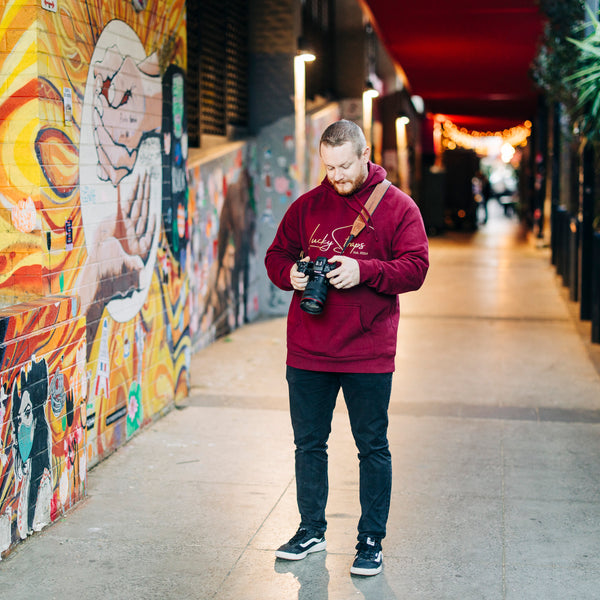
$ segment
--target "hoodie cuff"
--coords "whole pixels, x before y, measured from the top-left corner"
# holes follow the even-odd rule
[[[359,267],[359,281],[362,285],[362,283],[368,283],[373,277],[376,273],[376,268],[372,260],[364,260],[358,261]]]

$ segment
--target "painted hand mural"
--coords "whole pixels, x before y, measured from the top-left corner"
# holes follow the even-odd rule
[[[117,190],[117,213],[114,219],[108,218],[98,226],[95,245],[91,245],[87,260],[81,271],[79,283],[79,293],[83,310],[91,323],[98,321],[107,298],[125,297],[141,289],[141,275],[148,260],[154,237],[158,227],[156,215],[149,213],[150,187],[148,172],[136,177],[134,186],[125,199],[121,197],[120,186]],[[117,291],[114,285],[115,280],[119,282]],[[96,330],[90,331],[92,340]],[[106,285],[110,285],[110,291],[105,290]]]
[[[126,322],[134,318],[144,304],[151,283],[159,240],[162,199],[161,145],[162,87],[156,52],[147,57],[141,42],[133,30],[123,22],[113,20],[102,32],[93,54],[85,92],[82,121],[80,160],[82,215],[88,257],[80,273],[77,287],[83,310],[88,316],[88,333],[93,340],[105,305],[112,318],[119,322]]]
[[[122,179],[133,172],[142,140],[146,136],[160,133],[162,109],[162,93],[157,54],[154,53],[137,64],[130,56],[123,56],[115,45],[107,49],[103,60],[93,66],[94,79],[93,119],[95,144],[98,155],[98,177],[117,186]]]

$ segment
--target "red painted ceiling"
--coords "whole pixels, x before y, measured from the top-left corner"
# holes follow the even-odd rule
[[[423,96],[427,112],[445,114],[458,125],[485,131],[503,129],[532,118],[535,114],[538,94],[530,75],[530,65],[536,54],[543,27],[543,19],[535,0],[362,0],[380,39],[394,61],[405,73],[411,93]]]

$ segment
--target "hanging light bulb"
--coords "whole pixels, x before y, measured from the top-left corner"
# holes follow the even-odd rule
[[[363,129],[368,146],[372,147],[372,103],[373,99],[379,96],[379,92],[374,87],[371,81],[367,80],[363,94]]]
[[[501,158],[503,162],[508,164],[512,159],[515,153],[515,148],[509,143],[505,142],[501,148]]]

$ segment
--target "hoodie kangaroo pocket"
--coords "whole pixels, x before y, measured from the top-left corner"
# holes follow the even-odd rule
[[[322,313],[317,315],[308,314],[301,310],[299,306],[295,306],[294,314],[290,321],[296,324],[288,329],[288,349],[293,353],[344,359],[359,358],[371,353],[373,343],[369,336],[365,335],[366,331],[363,323],[360,305],[342,305],[327,303]]]

